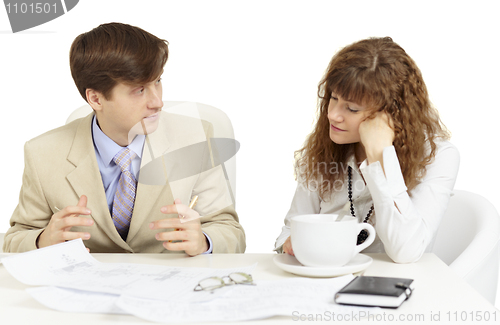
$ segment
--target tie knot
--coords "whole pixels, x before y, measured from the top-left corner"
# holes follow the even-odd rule
[[[113,160],[120,168],[122,172],[124,172],[130,169],[130,165],[132,160],[135,158],[136,154],[129,149],[130,148],[124,148],[118,152],[114,157]]]

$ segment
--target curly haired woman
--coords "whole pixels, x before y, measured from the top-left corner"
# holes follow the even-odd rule
[[[384,252],[397,263],[416,262],[425,251],[429,251],[441,220],[446,210],[456,179],[460,158],[457,150],[449,141],[449,133],[441,122],[438,114],[431,104],[420,70],[404,50],[389,37],[365,39],[343,48],[332,59],[318,87],[319,105],[315,128],[305,141],[304,147],[296,152],[295,172],[299,183],[281,234],[276,241],[275,251],[294,255],[290,237],[290,217],[304,214],[337,214],[345,211],[360,222],[368,222],[375,227],[377,235],[375,242],[363,252]]]

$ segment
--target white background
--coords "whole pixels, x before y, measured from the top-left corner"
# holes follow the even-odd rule
[[[213,1],[81,0],[76,7],[65,15],[45,24],[23,32],[12,34],[5,9],[0,8],[0,59],[1,157],[2,185],[0,200],[0,232],[7,231],[9,219],[17,204],[23,169],[23,146],[26,141],[44,132],[62,125],[72,110],[84,104],[71,78],[68,55],[71,43],[76,36],[101,24],[115,21],[136,25],[170,42],[170,56],[163,76],[164,100],[196,101],[218,107],[227,113],[233,123],[236,138],[242,145],[237,157],[237,210],[247,235],[247,253],[271,252],[290,205],[295,188],[293,173],[293,152],[300,148],[311,128],[315,112],[317,85],[332,55],[340,48],[355,41],[372,36],[390,36],[405,49],[421,68],[433,102],[453,135],[452,141],[461,151],[461,165],[456,187],[481,194],[491,201],[500,211],[497,164],[498,160],[498,129],[500,58],[499,54],[500,24],[497,1],[248,1]]]

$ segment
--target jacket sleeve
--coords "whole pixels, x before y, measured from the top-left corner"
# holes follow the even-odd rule
[[[227,200],[228,191],[221,166],[217,166],[214,170],[210,170],[203,173],[193,190],[193,195],[198,195],[199,199],[196,209],[200,213],[202,229],[210,238],[212,242],[212,253],[244,253],[246,246],[246,240],[244,231],[241,225],[233,204]],[[217,211],[211,212],[215,209]]]
[[[19,197],[19,202],[10,220],[10,227],[5,236],[3,248],[4,252],[23,252],[36,249],[36,241],[38,237],[47,225],[53,213],[52,212],[46,200],[37,172],[35,159],[32,156],[30,149],[30,143],[28,142],[24,146],[25,163],[25,167],[22,180],[22,185]]]
[[[210,239],[212,243],[212,253],[244,253],[246,246],[246,237],[243,228],[239,222],[238,216],[235,210],[229,187],[228,187],[223,168],[223,161],[221,164],[200,173],[193,189],[192,196],[198,195],[198,202],[195,209],[199,212],[201,219],[202,230]],[[215,160],[220,161],[216,155],[214,156],[213,148],[209,147],[203,159],[203,165],[210,164]],[[213,133],[212,125],[205,124],[207,140],[211,138]]]
[[[386,252],[391,259],[398,263],[408,263],[418,261],[434,237],[436,233],[442,218],[446,211],[455,183],[459,167],[460,156],[457,149],[449,142],[438,143],[438,149],[435,157],[431,164],[427,166],[426,173],[421,182],[408,194],[394,146],[386,147],[383,152],[384,171],[378,161],[366,166],[366,162],[360,167],[374,202],[376,217],[375,229],[383,244]]]

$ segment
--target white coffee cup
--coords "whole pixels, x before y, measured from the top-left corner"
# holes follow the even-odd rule
[[[341,221],[336,221],[338,215],[332,214],[313,214],[296,216],[291,218],[291,238],[292,248],[296,258],[302,265],[313,267],[338,267],[343,266],[349,262],[354,256],[367,247],[372,244],[375,239],[375,229],[370,224],[364,223],[360,223],[354,218]],[[363,244],[357,245],[357,239],[358,235],[364,229],[370,234]]]

